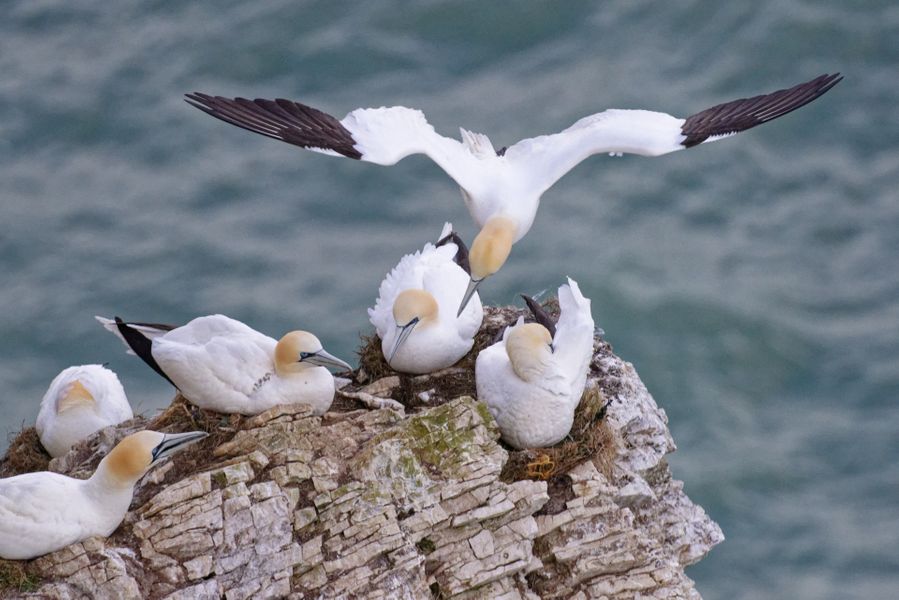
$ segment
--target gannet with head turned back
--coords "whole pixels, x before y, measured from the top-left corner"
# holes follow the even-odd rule
[[[453,232],[451,223],[446,223],[437,244],[426,243],[421,251],[404,256],[381,283],[375,307],[368,309],[370,319],[382,341],[382,351],[389,364],[397,371],[419,374],[429,373],[452,365],[468,353],[482,321],[483,311],[480,299],[476,295],[458,316],[456,312],[470,277],[464,268],[467,264],[467,249]]]
[[[167,379],[190,401],[199,407],[225,413],[257,414],[279,404],[300,403],[310,404],[316,414],[321,415],[331,406],[335,391],[334,378],[326,367],[351,371],[350,365],[326,352],[317,337],[307,331],[290,331],[278,341],[222,314],[199,317],[180,327],[141,323],[126,323],[117,317],[113,320],[96,317],[103,326],[124,341],[128,347],[158,373]]]
[[[92,536],[109,536],[123,520],[131,502],[135,484],[150,468],[172,454],[207,435],[203,432],[165,434],[147,430],[126,437],[102,460],[93,475],[85,481],[50,472],[29,473],[0,480],[0,558],[13,560],[30,559],[59,549]]]
[[[57,457],[66,453],[72,445],[102,428],[133,418],[133,413],[122,386],[116,374],[103,366],[94,364],[68,367],[54,378],[42,400],[36,423],[36,429],[42,444],[52,457]]]
[[[530,230],[542,194],[581,161],[596,153],[632,153],[647,156],[657,156],[733,135],[784,115],[818,98],[842,79],[838,74],[821,76],[788,89],[716,105],[684,119],[653,111],[611,109],[582,118],[560,133],[526,139],[496,152],[488,136],[461,130],[462,142],[437,134],[420,111],[403,107],[354,109],[341,121],[317,109],[289,100],[230,98],[199,93],[187,94],[188,103],[230,124],[317,152],[391,166],[410,154],[424,153],[438,164],[461,188],[467,208],[481,230],[471,246],[471,284],[459,308],[460,312],[479,283],[502,267],[513,245]]]
[[[538,323],[524,323],[522,318],[513,326],[506,329],[502,340],[479,353],[476,362],[476,383],[478,399],[486,404],[497,423],[505,441],[512,446],[519,449],[551,446],[564,438],[570,432],[575,411],[584,390],[589,363],[592,356],[594,329],[589,300],[582,295],[576,282],[570,279],[557,290],[561,313],[557,325],[538,312]]]

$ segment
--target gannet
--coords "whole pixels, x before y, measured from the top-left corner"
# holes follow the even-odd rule
[[[524,323],[522,318],[513,326],[506,329],[502,340],[479,353],[476,362],[476,384],[478,399],[486,404],[507,443],[519,449],[551,446],[564,438],[570,432],[575,411],[584,390],[588,368],[592,355],[594,327],[589,300],[582,295],[576,282],[568,277],[568,284],[557,288],[561,315],[555,326],[549,318],[537,311],[538,323]],[[529,302],[533,310],[537,303]]]
[[[461,129],[461,142],[436,133],[421,111],[400,106],[355,109],[340,120],[319,110],[291,100],[228,98],[196,92],[185,96],[188,103],[221,120],[256,133],[328,155],[345,157],[389,166],[412,154],[423,153],[434,161],[460,186],[467,209],[481,230],[472,243],[470,282],[459,313],[482,280],[501,269],[513,245],[529,231],[535,217],[541,195],[566,173],[589,156],[600,153],[657,156],[727,137],[782,116],[820,97],[842,79],[838,74],[824,74],[810,81],[771,93],[719,104],[682,119],[658,111],[610,109],[582,118],[560,133],[529,138],[496,151],[488,136]]]
[[[479,298],[475,295],[459,316],[456,310],[466,289],[469,276],[464,268],[467,264],[467,250],[452,230],[452,225],[446,222],[437,244],[427,243],[422,250],[404,256],[382,281],[375,306],[368,309],[369,318],[382,342],[382,351],[390,366],[398,371],[417,374],[429,373],[452,365],[468,353],[482,321],[483,311]]]
[[[352,370],[350,365],[326,352],[317,337],[307,331],[290,331],[278,341],[254,330],[241,322],[222,315],[197,317],[182,327],[143,323],[126,323],[117,317],[113,320],[97,316],[97,320],[126,343],[130,350],[171,383],[190,401],[199,407],[225,413],[257,414],[279,404],[300,403],[310,404],[317,415],[324,414],[331,405],[335,391],[334,378],[325,367]]]
[[[54,378],[42,400],[36,422],[36,429],[42,444],[52,457],[58,457],[67,452],[73,444],[104,427],[117,424],[132,418],[133,413],[122,386],[115,373],[99,364],[68,367]]]
[[[123,520],[131,502],[135,484],[150,468],[172,454],[207,435],[203,432],[173,433],[167,434],[146,430],[127,436],[101,461],[93,475],[85,481],[50,472],[29,473],[0,480],[0,558],[12,560],[30,559],[59,549],[92,536],[109,536]]]

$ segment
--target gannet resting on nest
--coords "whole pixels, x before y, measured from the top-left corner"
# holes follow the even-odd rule
[[[257,414],[279,404],[300,403],[309,404],[318,416],[326,412],[332,403],[335,391],[334,378],[325,367],[352,370],[350,365],[325,351],[317,337],[306,331],[290,331],[278,341],[258,332],[238,321],[222,315],[200,316],[181,327],[142,323],[126,323],[117,317],[113,320],[96,317],[103,326],[123,340],[130,349],[177,388],[185,398],[201,408],[224,413]]]
[[[523,140],[507,148],[496,150],[487,136],[461,129],[461,142],[437,134],[421,111],[402,107],[356,109],[340,120],[316,109],[290,100],[228,98],[200,93],[187,94],[187,102],[205,112],[233,125],[314,151],[391,166],[408,155],[422,153],[433,159],[461,188],[467,208],[481,230],[471,248],[471,277],[468,291],[459,308],[459,313],[480,282],[500,269],[514,244],[527,233],[533,222],[541,195],[567,172],[589,156],[599,153],[628,153],[656,156],[726,137],[784,115],[818,98],[842,79],[838,74],[821,76],[788,89],[717,105],[683,119],[653,111],[612,109],[584,117],[562,132]]]
[[[417,374],[429,373],[452,365],[468,353],[482,321],[484,310],[476,294],[460,314],[455,314],[469,282],[467,249],[453,232],[451,223],[446,223],[436,245],[427,242],[421,251],[404,256],[381,283],[375,307],[368,309],[370,319],[382,341],[382,351],[390,366],[398,371]]]
[[[115,373],[100,365],[71,366],[57,375],[51,383],[41,402],[40,410],[36,422],[36,430],[43,446],[53,458],[63,455],[77,442],[102,428],[120,423],[133,417],[133,413],[122,386]]]
[[[131,502],[135,484],[151,467],[193,442],[206,437],[205,432],[195,432],[166,434],[145,430],[126,437],[102,460],[93,475],[85,481],[50,472],[29,473],[0,480],[0,558],[14,560],[30,559],[59,549],[92,536],[109,536],[123,520]]]
[[[564,438],[572,427],[575,410],[580,401],[585,385],[588,367],[592,356],[594,329],[589,300],[582,295],[576,282],[569,278],[567,284],[558,288],[558,297],[561,313],[556,325],[531,298],[524,297],[539,322],[525,324],[522,318],[513,326],[506,329],[502,340],[479,353],[476,362],[476,383],[478,399],[485,403],[495,419],[505,441],[516,449],[550,447]]]

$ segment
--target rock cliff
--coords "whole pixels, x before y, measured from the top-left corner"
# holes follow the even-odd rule
[[[587,391],[571,437],[552,450],[512,452],[499,442],[499,433],[484,406],[475,401],[471,357],[442,373],[417,377],[398,376],[369,360],[353,382],[346,382],[330,412],[317,418],[304,405],[282,406],[248,419],[201,412],[179,399],[154,421],[141,418],[102,431],[50,464],[51,470],[84,477],[123,435],[148,426],[170,431],[202,427],[213,433],[203,444],[150,472],[140,485],[126,520],[109,539],[93,538],[29,562],[0,564],[0,584],[4,597],[95,598],[386,598],[700,598],[683,568],[700,560],[723,536],[718,526],[683,493],[683,484],[672,477],[664,456],[675,449],[664,416],[630,365],[613,354],[609,345],[597,336]],[[482,347],[519,314],[515,309],[488,309],[478,346]],[[23,578],[4,583],[2,573],[19,569]]]

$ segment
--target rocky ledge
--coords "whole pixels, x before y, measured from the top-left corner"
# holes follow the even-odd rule
[[[580,410],[572,438],[553,450],[513,452],[504,447],[486,407],[474,400],[470,358],[439,374],[410,378],[382,372],[377,379],[363,371],[343,387],[331,412],[317,418],[303,405],[282,406],[248,419],[199,412],[180,399],[152,422],[142,418],[100,432],[49,465],[52,470],[84,477],[119,439],[136,429],[151,426],[170,431],[204,427],[214,433],[202,445],[147,474],[123,523],[109,539],[93,538],[29,562],[0,564],[0,587],[4,570],[17,569],[23,576],[0,591],[5,597],[90,598],[433,598],[700,598],[683,568],[700,560],[723,536],[719,527],[683,493],[683,483],[673,479],[664,456],[675,449],[664,411],[657,406],[631,365],[614,355],[598,335],[585,400],[592,398],[593,411]],[[478,348],[518,315],[515,309],[489,309]]]

